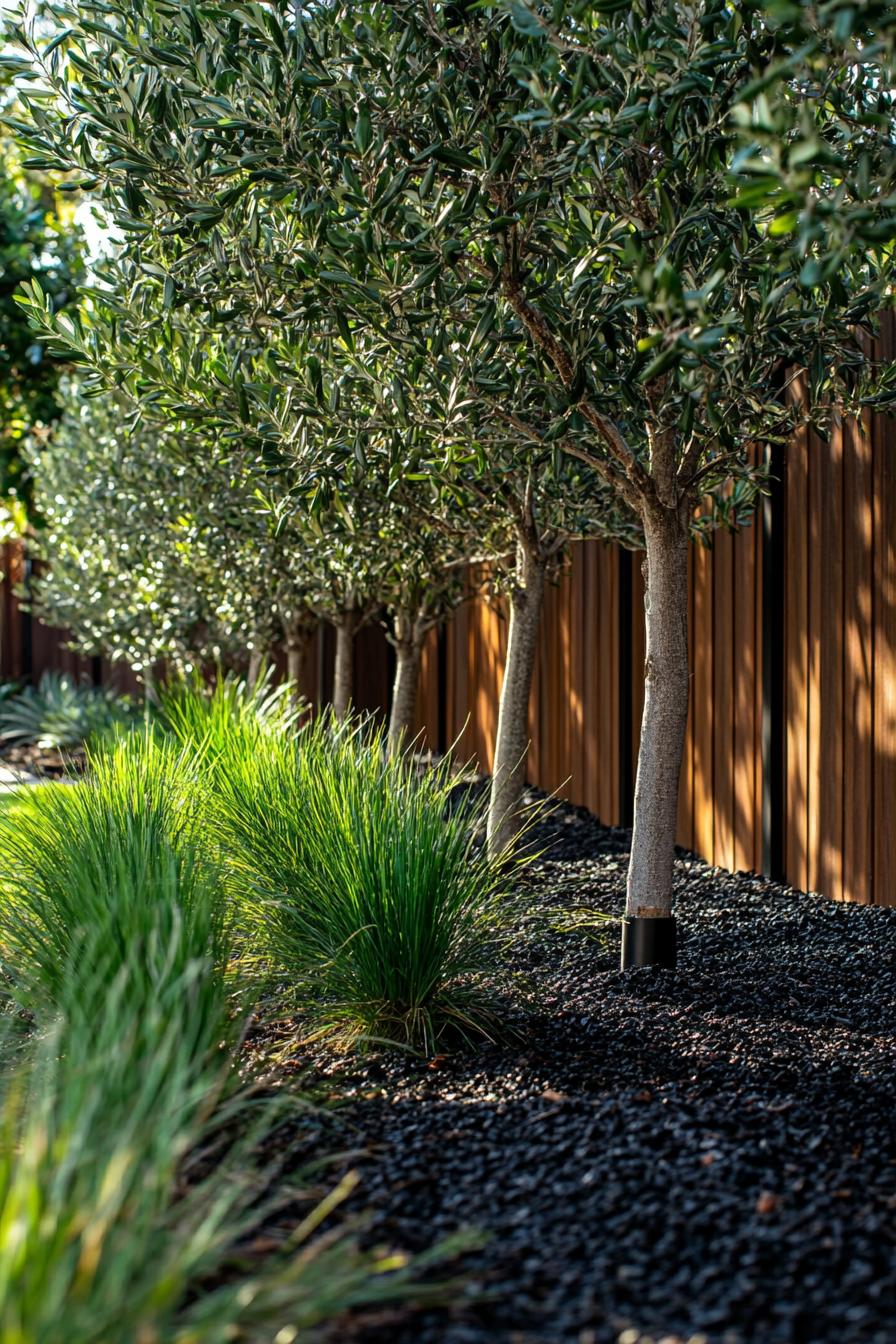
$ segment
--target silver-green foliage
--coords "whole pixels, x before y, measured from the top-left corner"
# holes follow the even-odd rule
[[[146,670],[162,659],[179,668],[252,650],[262,653],[288,635],[304,607],[309,551],[307,540],[287,518],[276,518],[261,493],[265,478],[244,461],[238,447],[188,435],[185,425],[174,420],[162,430],[133,423],[132,409],[121,395],[85,401],[77,383],[67,391],[65,419],[56,434],[29,455],[39,522],[35,541],[44,564],[34,583],[36,609],[44,619],[68,629],[77,647]]]

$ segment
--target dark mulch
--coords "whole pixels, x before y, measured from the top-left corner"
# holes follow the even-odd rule
[[[0,751],[0,763],[18,771],[33,774],[42,779],[53,780],[80,773],[84,766],[84,748],[69,748],[64,751],[60,751],[54,748],[43,748],[35,745],[19,746],[4,745]]]
[[[733,876],[683,854],[676,865],[682,947],[679,972],[618,972],[618,925],[604,938],[553,932],[520,949],[519,966],[538,988],[540,1007],[521,1020],[522,1042],[430,1061],[378,1056],[353,1063],[337,1086],[347,1094],[342,1141],[364,1151],[352,1163],[362,1178],[355,1204],[370,1211],[367,1240],[417,1251],[466,1224],[485,1230],[489,1243],[462,1261],[471,1283],[447,1308],[383,1322],[360,1335],[369,1344],[500,1344],[561,1340],[589,1344],[705,1340],[712,1344],[893,1344],[896,1327],[896,910],[842,906],[750,874]],[[548,824],[555,846],[533,876],[545,902],[620,912],[628,835],[603,829],[586,814],[566,807]]]

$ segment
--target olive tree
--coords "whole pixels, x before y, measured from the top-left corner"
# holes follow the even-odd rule
[[[870,246],[846,248],[833,270],[781,247],[772,222],[732,197],[729,176],[739,145],[734,111],[775,53],[777,37],[761,18],[720,3],[600,8],[580,3],[449,6],[396,3],[315,7],[281,32],[301,76],[298,89],[275,77],[279,56],[246,33],[222,110],[220,130],[210,129],[218,171],[279,173],[279,190],[292,188],[312,246],[296,297],[312,320],[325,295],[386,341],[446,364],[446,410],[453,395],[476,423],[512,420],[524,447],[548,439],[563,453],[586,463],[640,521],[644,533],[646,589],[646,680],[627,905],[630,918],[667,921],[670,911],[678,784],[688,702],[687,541],[694,528],[749,507],[757,487],[751,444],[783,437],[806,408],[823,419],[835,394],[853,395],[866,366],[859,337],[880,302],[887,281],[887,257]],[[796,410],[782,389],[794,364],[807,367],[810,407]],[[806,99],[798,83],[786,89],[796,107]]]
[[[835,396],[861,396],[868,371],[862,340],[888,282],[889,254],[872,240],[844,242],[835,270],[822,263],[825,237],[806,236],[803,250],[781,246],[781,218],[731,191],[743,144],[737,119],[780,49],[780,36],[760,11],[708,0],[690,4],[490,3],[263,5],[105,3],[55,7],[61,28],[52,36],[19,30],[33,125],[21,132],[37,157],[107,192],[120,226],[139,240],[169,239],[168,265],[153,258],[162,301],[176,302],[179,263],[193,275],[196,250],[204,247],[230,277],[244,275],[235,301],[292,332],[337,329],[347,345],[361,332],[407,397],[423,383],[433,415],[425,430],[449,452],[468,452],[489,479],[489,452],[514,447],[516,466],[563,460],[587,467],[604,527],[643,532],[646,586],[645,692],[627,899],[626,957],[669,957],[673,846],[688,695],[686,556],[690,534],[743,516],[760,488],[751,445],[785,437],[798,416],[829,414]],[[279,364],[275,377],[229,380],[241,409],[264,435],[303,394],[310,372]],[[798,139],[808,88],[798,76],[776,88],[792,115],[771,129],[785,141]],[[190,382],[190,362],[166,353],[159,382],[175,399]],[[807,369],[808,403],[797,407],[784,388],[794,366]],[[811,109],[822,126],[845,110],[822,102]],[[213,302],[227,311],[223,284]]]
[[[47,567],[36,584],[36,602],[45,618],[69,628],[79,648],[127,661],[144,676],[161,659],[183,669],[209,660],[241,661],[248,651],[250,680],[256,679],[263,659],[277,646],[285,650],[287,679],[300,691],[310,639],[322,620],[333,623],[337,636],[333,710],[344,717],[352,699],[353,635],[382,611],[397,655],[389,738],[398,746],[412,726],[422,639],[466,597],[467,534],[441,520],[417,498],[422,486],[370,491],[368,470],[353,476],[343,468],[336,490],[329,479],[327,498],[309,501],[280,478],[259,471],[255,462],[200,438],[184,426],[146,427],[124,397],[83,399],[75,385],[66,398],[67,412],[55,437],[28,455],[39,511],[39,548]],[[465,516],[473,527],[477,515],[471,507]]]
[[[412,739],[422,656],[427,635],[448,620],[461,605],[471,599],[475,591],[470,579],[470,567],[478,561],[495,559],[496,539],[490,535],[491,519],[470,494],[455,490],[446,509],[446,498],[428,478],[410,483],[400,477],[391,495],[384,480],[378,494],[386,503],[381,519],[379,540],[386,563],[380,580],[387,636],[396,656],[388,725],[388,739],[392,750],[400,750]]]
[[[502,851],[518,830],[528,747],[528,704],[546,585],[573,540],[594,536],[639,544],[639,522],[587,463],[561,451],[534,410],[515,397],[500,363],[479,374],[479,390],[490,387],[487,407],[457,391],[465,384],[452,363],[450,379],[418,369],[410,376],[398,350],[315,329],[313,348],[278,321],[257,338],[257,311],[244,346],[230,328],[224,341],[196,337],[197,292],[192,268],[177,264],[177,284],[192,304],[158,318],[170,276],[158,263],[166,253],[151,240],[104,270],[104,290],[92,292],[86,310],[57,319],[36,286],[22,296],[37,326],[91,370],[94,387],[124,383],[142,398],[145,412],[158,418],[186,415],[242,442],[251,432],[260,461],[279,465],[268,507],[285,518],[304,508],[322,564],[310,605],[337,630],[333,701],[336,717],[343,717],[351,701],[354,635],[384,605],[397,658],[390,734],[394,743],[409,729],[423,637],[462,600],[461,568],[483,561],[503,571],[510,558],[508,647],[501,688],[487,829],[490,850]],[[227,321],[240,327],[247,315],[234,306],[244,280],[231,272],[213,293],[227,292]],[[278,253],[280,265],[264,262],[264,275],[283,273],[284,290],[292,289],[292,272]],[[268,249],[285,214],[275,208],[266,216]],[[477,357],[469,340],[453,352],[458,367]],[[216,253],[236,241],[220,227],[215,231]],[[306,483],[283,494],[283,470]],[[526,352],[515,352],[516,378]],[[219,299],[205,295],[213,313]]]
[[[69,629],[78,648],[128,663],[145,677],[160,660],[184,669],[209,660],[238,661],[262,657],[275,642],[289,646],[298,619],[307,618],[304,600],[308,580],[302,566],[308,544],[283,536],[260,497],[258,482],[214,453],[212,444],[184,456],[177,426],[165,434],[130,424],[129,407],[120,399],[84,400],[74,385],[65,396],[66,413],[53,437],[27,454],[36,507],[36,548],[45,565],[35,584],[35,605],[44,618]]]
[[[393,510],[404,509],[403,590],[408,594],[428,568],[428,600],[435,596],[431,555],[451,538],[451,554],[438,566],[444,595],[459,591],[453,576],[461,557],[503,563],[509,551],[515,558],[509,592],[510,626],[500,704],[488,825],[489,845],[497,852],[517,830],[528,743],[528,705],[545,584],[570,541],[587,535],[638,541],[638,521],[588,464],[563,453],[553,437],[551,420],[526,391],[540,376],[529,351],[515,337],[498,357],[481,314],[432,325],[431,360],[413,352],[400,325],[398,341],[382,341],[337,293],[296,308],[296,276],[315,264],[307,230],[267,173],[219,209],[217,177],[205,142],[179,110],[165,122],[162,137],[178,156],[176,172],[161,147],[156,104],[150,103],[139,126],[130,119],[128,134],[143,143],[144,187],[137,196],[118,156],[110,162],[89,137],[79,137],[77,154],[58,163],[92,165],[129,243],[124,254],[104,265],[83,314],[56,319],[36,287],[23,298],[36,323],[92,370],[97,386],[125,383],[150,417],[191,417],[242,443],[251,434],[261,461],[307,467],[331,506],[340,504],[347,470],[355,511],[382,512],[388,492],[391,539],[398,540]],[[334,702],[340,715],[349,702],[352,636],[384,595],[354,592],[371,529],[356,516],[347,530],[331,507],[327,529],[316,534],[334,555],[321,601],[337,632]],[[391,636],[398,649],[394,733],[406,732],[410,686],[430,612],[421,621],[405,616]],[[103,81],[102,98],[115,100],[123,85]],[[368,477],[366,507],[360,502],[359,466]],[[435,488],[436,501],[422,502],[423,481]],[[40,143],[46,155],[50,128],[45,115]],[[439,599],[439,620],[453,605]],[[51,66],[58,64],[64,43],[52,53]],[[474,378],[477,398],[463,389]]]
[[[571,542],[591,537],[637,545],[641,535],[637,520],[588,464],[564,454],[550,436],[543,416],[520,396],[518,383],[526,352],[515,351],[512,375],[503,358],[483,367],[472,334],[461,328],[450,358],[407,369],[401,343],[367,345],[361,365],[378,401],[398,401],[400,451],[391,469],[409,502],[408,521],[411,531],[422,508],[420,480],[429,482],[429,523],[442,546],[448,533],[466,563],[489,562],[492,580],[505,592],[509,614],[506,655],[501,682],[487,822],[488,846],[494,854],[506,848],[519,829],[528,750],[528,709],[546,586],[560,568]],[[414,561],[405,559],[407,577],[413,579]]]

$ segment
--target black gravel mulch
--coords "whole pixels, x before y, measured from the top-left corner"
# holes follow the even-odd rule
[[[359,1335],[368,1344],[523,1344],[530,1341],[618,1344],[691,1341],[712,1344],[894,1344],[896,1323],[896,909],[843,906],[749,874],[731,875],[684,854],[677,860],[680,970],[618,972],[618,925],[547,935],[520,950],[520,967],[537,987],[539,1007],[521,1023],[521,1042],[427,1061],[389,1055],[362,1058],[332,1081],[349,1100],[340,1113],[361,1179],[355,1202],[370,1213],[366,1239],[417,1252],[464,1225],[483,1229],[489,1241],[461,1262],[470,1284],[446,1307],[386,1320]],[[553,846],[532,877],[545,902],[621,912],[628,835],[602,828],[584,812],[565,807],[545,824]]]

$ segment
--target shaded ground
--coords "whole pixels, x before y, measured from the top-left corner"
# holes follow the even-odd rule
[[[70,748],[63,752],[53,748],[43,748],[35,745],[17,746],[3,744],[0,748],[0,767],[11,779],[27,783],[37,779],[51,780],[66,777],[80,772],[84,764],[84,752],[82,748]]]
[[[521,1043],[432,1061],[384,1057],[352,1063],[347,1080],[330,1064],[334,1087],[348,1094],[335,1141],[362,1152],[350,1160],[362,1179],[354,1202],[371,1211],[367,1239],[416,1252],[465,1224],[482,1228],[491,1239],[465,1261],[471,1286],[444,1309],[381,1322],[363,1333],[366,1344],[520,1344],[533,1341],[603,1344],[705,1340],[712,1344],[893,1344],[896,1323],[896,910],[841,906],[750,875],[732,876],[684,856],[676,864],[682,946],[679,972],[618,972],[618,925],[602,938],[552,932],[519,952],[519,969],[531,977],[540,999],[536,1012],[520,1019]],[[623,901],[626,834],[602,829],[586,814],[566,808],[550,825],[554,847],[531,878],[541,900],[619,913]]]

